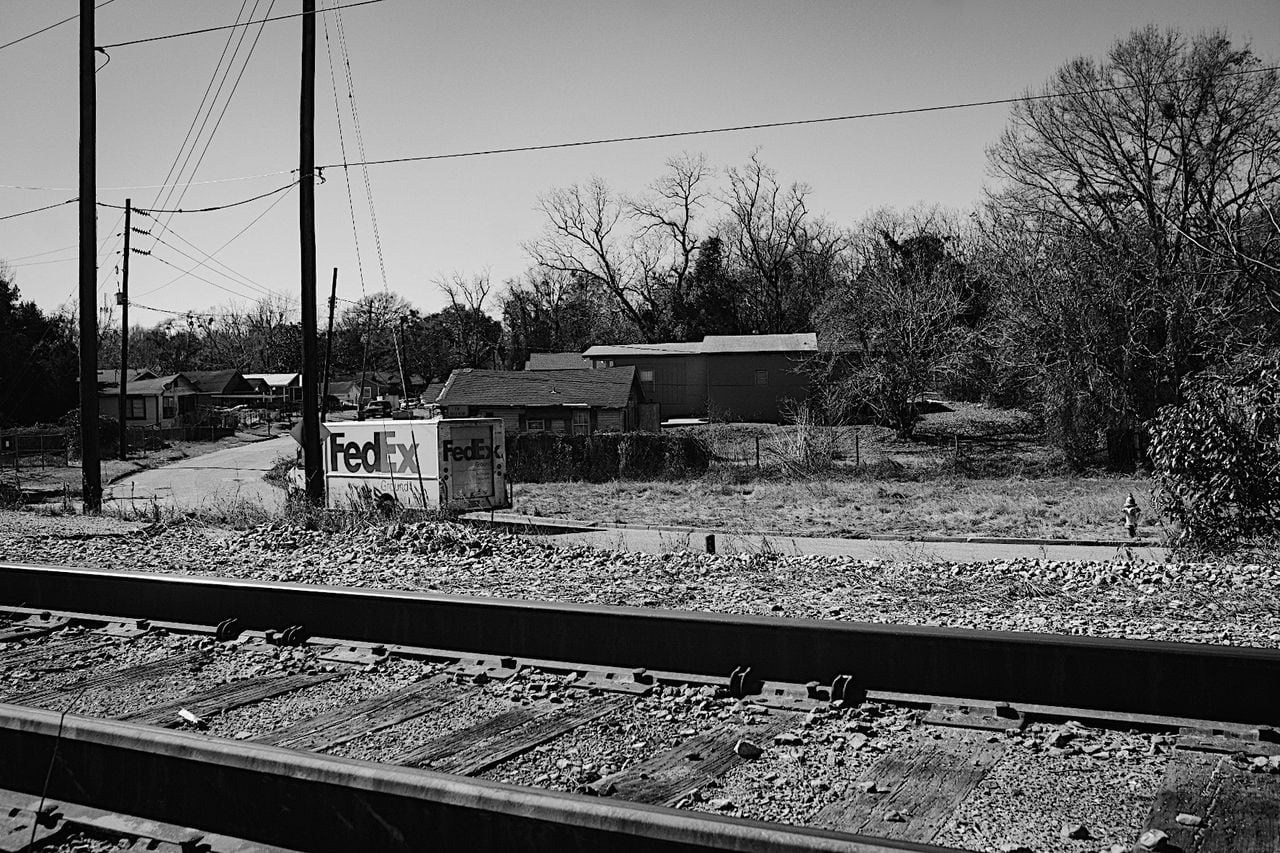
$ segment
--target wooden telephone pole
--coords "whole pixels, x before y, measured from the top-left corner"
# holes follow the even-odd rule
[[[323,373],[323,397],[321,403],[321,420],[324,420],[328,412],[329,388],[333,343],[332,338],[334,317],[336,306],[336,290],[338,274],[338,268],[334,267],[333,272],[331,290],[331,294],[328,301],[328,319],[326,345],[326,352]]]
[[[129,268],[131,245],[131,199],[126,199],[124,220],[123,263],[121,291],[119,295],[119,303],[121,307],[121,336],[119,390],[119,458],[123,460],[127,459],[128,446],[127,423],[128,408],[127,401],[128,366],[128,335],[129,331],[128,310],[129,305],[128,296]]]
[[[80,414],[83,512],[100,511],[102,494],[98,434],[99,405],[97,384],[96,245],[96,128],[95,33],[94,0],[80,0],[79,74],[80,100],[79,180],[78,218],[79,222],[79,263],[78,268],[79,306]]]
[[[302,60],[300,106],[300,210],[302,350],[303,363],[302,378],[302,443],[307,501],[315,507],[323,504],[325,486],[321,464],[318,401],[316,289],[316,252],[314,196],[314,119],[315,63],[315,0],[303,0],[302,33]]]

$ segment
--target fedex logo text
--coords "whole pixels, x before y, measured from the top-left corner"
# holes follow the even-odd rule
[[[466,445],[455,445],[452,440],[447,440],[442,443],[442,450],[441,457],[442,461],[484,460],[502,457],[502,449],[494,446],[479,438],[474,438]]]
[[[355,441],[343,442],[344,433],[338,432],[331,433],[329,438],[328,459],[330,472],[338,472],[340,462],[347,473],[370,473],[397,474],[402,473],[417,474],[419,470],[413,445],[400,444],[389,441],[396,435],[394,429],[374,433],[373,440],[362,444]]]

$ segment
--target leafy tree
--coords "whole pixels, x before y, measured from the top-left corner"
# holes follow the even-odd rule
[[[1187,545],[1218,551],[1249,539],[1276,540],[1280,535],[1280,350],[1261,357],[1244,357],[1221,369],[1200,374],[1186,380],[1182,403],[1163,408],[1151,424],[1151,455],[1158,510],[1181,524]]]
[[[46,316],[32,301],[21,301],[20,292],[11,275],[0,266],[0,371],[0,421],[23,424],[55,421],[76,405],[78,398],[78,359],[76,343],[77,327],[63,315]]]

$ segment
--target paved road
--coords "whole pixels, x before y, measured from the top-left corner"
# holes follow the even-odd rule
[[[284,491],[263,481],[262,476],[281,457],[293,458],[298,445],[289,435],[276,438],[216,451],[135,474],[107,487],[104,496],[104,507],[116,506],[144,511],[153,501],[161,507],[181,510],[210,509],[229,509],[242,502],[259,505],[269,510],[283,509]]]
[[[1148,546],[1125,548],[1109,545],[1038,544],[975,542],[935,542],[803,537],[729,533],[705,529],[665,530],[626,528],[583,529],[551,533],[535,533],[559,544],[587,544],[602,548],[660,553],[690,550],[705,551],[707,534],[716,534],[716,552],[723,554],[773,552],[785,554],[845,555],[868,560],[900,560],[966,562],[1015,559],[1020,557],[1067,561],[1103,561],[1118,558],[1164,562],[1166,549]],[[557,521],[549,518],[529,519],[535,524]],[[482,519],[489,517],[484,513],[474,513],[473,518]],[[512,517],[513,527],[518,530],[519,517]]]

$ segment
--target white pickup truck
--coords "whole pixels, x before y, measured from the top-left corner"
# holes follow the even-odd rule
[[[328,507],[342,509],[364,506],[467,510],[507,508],[504,422],[499,418],[466,418],[417,420],[384,418],[359,421],[332,421],[321,424],[321,451]],[[289,481],[293,490],[305,487],[301,465],[290,472]]]

